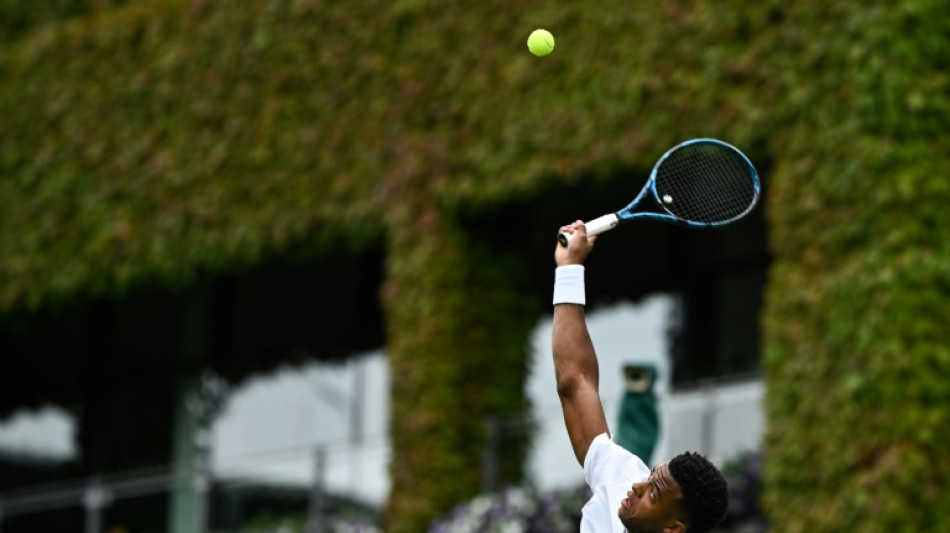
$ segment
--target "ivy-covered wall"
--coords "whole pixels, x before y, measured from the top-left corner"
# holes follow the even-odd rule
[[[616,1],[379,2],[141,0],[17,37],[0,56],[0,311],[14,313],[133,290],[140,285],[184,285],[197,278],[264,264],[271,253],[302,247],[318,254],[343,240],[356,249],[385,236],[388,247],[385,305],[393,371],[393,488],[387,520],[391,531],[418,531],[430,516],[478,490],[477,467],[486,414],[523,407],[523,340],[537,310],[518,298],[519,255],[497,247],[456,215],[514,199],[525,200],[562,182],[605,178],[630,167],[646,168],[671,143],[697,136],[724,137],[775,169],[766,179],[773,264],[763,322],[768,385],[767,506],[775,531],[899,531],[948,526],[938,510],[950,503],[941,443],[947,440],[947,390],[941,378],[950,371],[945,304],[950,296],[948,149],[948,21],[941,3],[933,0],[865,3],[681,1],[637,5]],[[551,57],[528,55],[523,40],[538,25],[554,31],[558,45]]]
[[[771,176],[770,228],[774,258],[764,316],[768,423],[765,503],[774,529],[791,532],[843,531],[896,532],[946,529],[950,524],[944,511],[950,504],[946,443],[950,433],[950,311],[950,129],[950,76],[947,59],[950,48],[950,21],[941,2],[898,2],[855,6],[828,3],[800,4],[789,10],[775,42],[774,64],[789,66],[776,74],[783,97],[776,116],[775,150],[782,155]]]
[[[0,42],[6,43],[11,42],[35,32],[43,31],[46,27],[79,17],[92,15],[106,11],[125,3],[130,0],[4,0],[0,5]]]
[[[536,305],[537,299],[524,294],[523,287],[530,284],[525,266],[516,252],[492,244],[491,239],[460,229],[458,222],[427,203],[426,196],[402,200],[412,208],[402,210],[389,230],[387,280],[384,295],[389,341],[387,345],[391,375],[390,432],[393,458],[389,469],[392,483],[385,530],[395,532],[425,531],[431,518],[478,493],[483,485],[483,455],[493,421],[505,420],[515,413],[528,413],[523,393],[527,374],[526,341],[541,311]],[[498,486],[522,482],[527,438],[523,436],[507,442],[498,455]]]

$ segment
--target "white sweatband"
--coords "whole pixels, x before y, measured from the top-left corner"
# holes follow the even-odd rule
[[[565,303],[584,305],[586,304],[584,273],[584,265],[566,265],[555,268],[555,277],[553,301],[554,305]]]

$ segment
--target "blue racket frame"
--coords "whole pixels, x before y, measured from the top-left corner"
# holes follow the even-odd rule
[[[757,171],[749,159],[733,145],[713,138],[697,138],[685,141],[671,148],[659,158],[652,170],[647,183],[634,200],[625,207],[614,214],[621,220],[648,219],[677,224],[699,229],[723,226],[742,218],[756,206],[760,195],[760,183]],[[731,219],[712,223],[708,223],[686,220],[671,214],[659,197],[656,188],[656,178],[658,170],[665,160],[673,153],[683,147],[696,144],[715,144],[729,149],[739,155],[747,166],[754,189],[754,196],[747,209]],[[649,192],[656,202],[666,213],[647,211],[634,211]]]
[[[685,141],[671,148],[658,159],[651,172],[647,182],[632,202],[622,209],[585,222],[588,236],[598,235],[614,228],[622,222],[638,219],[649,219],[697,229],[702,229],[723,226],[742,218],[754,208],[760,198],[761,188],[758,174],[751,162],[740,150],[728,143],[712,138],[698,138]],[[703,222],[685,219],[673,214],[661,200],[656,189],[656,180],[659,168],[677,150],[694,144],[711,144],[725,148],[738,155],[745,164],[753,187],[753,197],[745,210],[730,219],[714,222]],[[665,212],[647,211],[634,211],[649,194]],[[558,241],[562,246],[567,247],[573,235],[572,233],[559,232]]]

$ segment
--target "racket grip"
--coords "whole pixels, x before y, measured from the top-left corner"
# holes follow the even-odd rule
[[[614,212],[594,219],[584,224],[587,231],[587,236],[592,236],[600,234],[612,229],[619,224],[619,218]],[[573,235],[562,232],[558,234],[558,241],[562,246],[567,247]]]

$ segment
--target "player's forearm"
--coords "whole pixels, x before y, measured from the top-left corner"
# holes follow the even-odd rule
[[[596,387],[599,379],[599,370],[594,348],[585,321],[583,305],[567,304],[558,304],[554,309],[552,348],[558,393],[563,397],[569,397],[576,393],[580,385],[585,384]]]
[[[584,260],[591,250],[596,237],[588,237],[583,222],[577,221],[571,225],[562,227],[560,231],[574,235],[567,247],[557,245],[555,252],[556,269],[553,300],[554,312],[552,339],[552,348],[558,394],[561,401],[565,424],[578,463],[583,465],[590,445],[596,436],[609,432],[598,392],[599,371],[595,351],[585,322],[584,307],[586,301]]]

